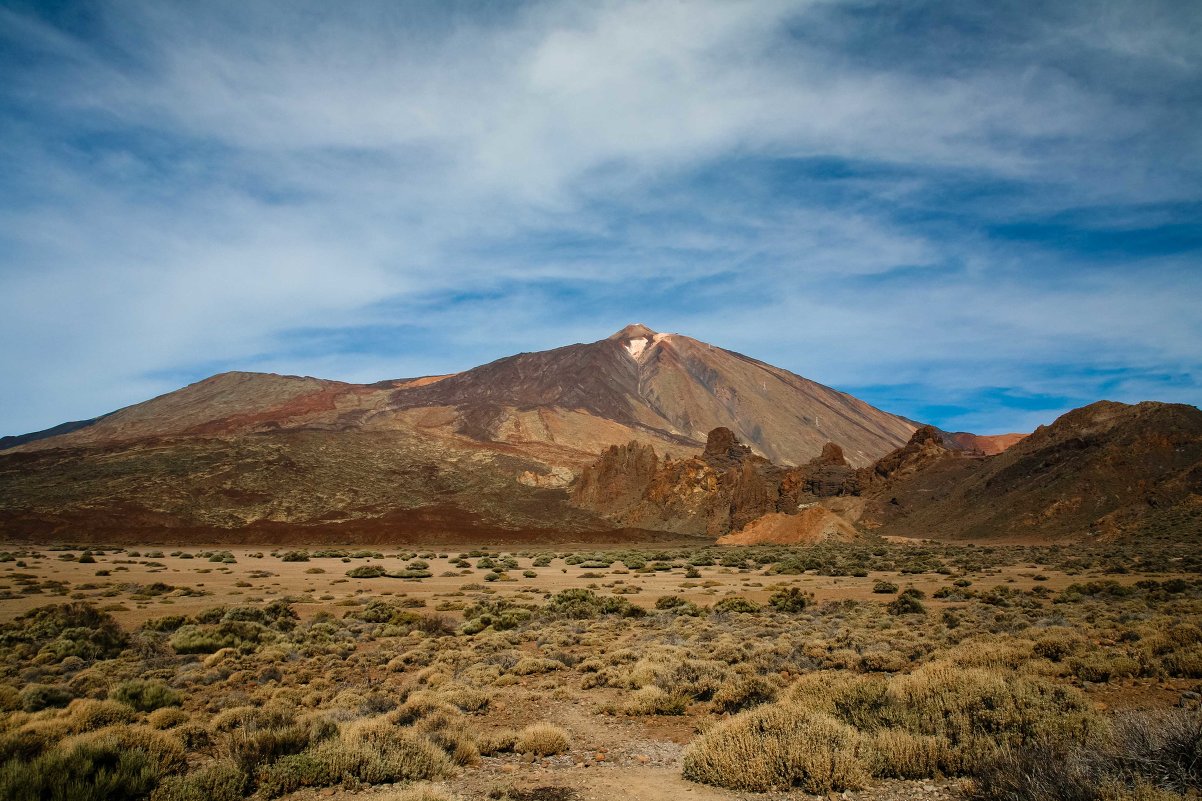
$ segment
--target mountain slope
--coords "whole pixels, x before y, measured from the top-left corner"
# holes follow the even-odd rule
[[[799,464],[817,455],[826,441],[839,441],[853,464],[864,465],[904,442],[915,428],[907,420],[881,411],[855,398],[754,359],[676,334],[660,334],[636,323],[599,342],[510,357],[424,386],[396,390],[392,400],[395,408],[454,407],[462,415],[460,431],[480,439],[506,438],[506,423],[532,409],[554,410],[556,415],[581,414],[612,421],[628,428],[638,438],[653,438],[676,446],[699,447],[711,429],[726,426],[768,459]]]
[[[907,447],[884,458],[871,470],[864,493],[870,498],[861,521],[882,533],[909,536],[1018,540],[1170,534],[1179,537],[1202,537],[1202,411],[1187,405],[1148,402],[1132,405],[1103,401],[1067,413],[1048,426],[1043,426],[998,456],[980,457],[951,451],[928,429],[919,430]]]
[[[151,437],[215,436],[298,429],[353,430],[395,430],[415,427],[431,433],[517,445],[550,462],[579,465],[587,462],[607,445],[633,438],[655,443],[667,451],[683,454],[700,446],[711,428],[728,427],[765,457],[786,463],[802,463],[817,455],[826,441],[839,442],[852,464],[863,466],[906,441],[915,426],[905,419],[881,411],[853,397],[750,358],[679,335],[658,333],[634,324],[601,341],[512,356],[458,374],[360,385],[309,378],[249,373],[223,373],[155,399],[123,409],[66,434],[19,444],[21,450],[128,442]]]
[[[915,425],[852,397],[767,364],[680,335],[660,334],[635,324],[597,342],[515,355],[462,373],[361,385],[303,377],[227,372],[51,436],[25,440],[0,453],[0,525],[5,536],[31,536],[150,531],[170,527],[224,539],[227,532],[273,526],[304,526],[315,536],[335,536],[374,521],[394,521],[393,531],[429,525],[485,532],[549,530],[586,532],[613,524],[567,503],[566,486],[611,443],[637,441],[667,456],[686,456],[700,448],[709,429],[726,426],[763,456],[784,464],[802,464],[819,455],[826,441],[839,442],[852,465],[866,465],[907,440]]]

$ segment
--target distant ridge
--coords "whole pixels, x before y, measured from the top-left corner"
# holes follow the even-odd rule
[[[80,421],[65,422],[44,430],[18,435],[13,435],[0,437],[0,450],[3,450],[36,441],[70,433],[93,425],[107,415]]]

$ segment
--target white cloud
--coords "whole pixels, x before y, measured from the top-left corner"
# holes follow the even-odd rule
[[[1021,359],[1079,358],[1093,348],[1140,364],[1197,366],[1196,283],[1173,287],[1101,276],[1061,290],[1015,284],[1013,256],[970,238],[946,239],[893,213],[930,203],[923,172],[1030,184],[1028,208],[1197,197],[1197,169],[1170,170],[1202,142],[1183,122],[1175,151],[1150,152],[1148,98],[1135,107],[1055,66],[1051,53],[1087,51],[1104,60],[1139,58],[1145,69],[1196,75],[1199,54],[1171,21],[1124,10],[1030,29],[1026,50],[979,66],[949,56],[944,75],[880,64],[835,47],[847,23],[837,2],[665,2],[542,3],[472,18],[399,5],[114,3],[103,7],[93,36],[74,36],[11,11],[0,11],[0,35],[49,57],[10,71],[5,165],[14,166],[14,195],[0,206],[0,239],[13,255],[0,260],[0,336],[10,345],[1,352],[0,426],[13,432],[96,413],[173,387],[144,377],[197,364],[257,365],[357,379],[439,371],[424,354],[294,354],[285,342],[289,330],[403,323],[457,331],[456,369],[471,355],[555,345],[607,329],[623,287],[709,283],[705,308],[665,307],[670,326],[837,383],[865,383],[880,372],[946,389],[976,357],[999,380],[1022,381]],[[896,167],[898,174],[856,180],[854,198],[790,196],[782,207],[747,200],[747,187],[691,186],[690,176],[722,160],[841,157]],[[849,295],[844,280],[885,275],[898,266],[942,268],[964,265],[925,284],[886,283]],[[569,314],[542,294],[554,283],[610,298]],[[586,257],[565,257],[541,245],[543,236],[600,242]],[[431,310],[427,299],[482,292],[494,297]],[[1048,271],[1079,271],[1081,264],[1048,258]],[[732,295],[719,321],[710,302]],[[955,214],[955,201],[926,211]]]

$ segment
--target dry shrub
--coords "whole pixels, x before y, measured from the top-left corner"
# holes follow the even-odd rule
[[[479,753],[475,742],[463,724],[462,717],[458,712],[441,711],[425,717],[414,724],[414,729],[443,750],[458,766],[478,763]]]
[[[77,699],[72,701],[64,712],[64,716],[73,733],[78,733],[90,731],[121,723],[132,723],[137,717],[136,713],[127,705],[113,701],[100,701],[92,699]]]
[[[144,798],[157,784],[161,772],[153,758],[141,749],[133,748],[119,737],[95,737],[83,735],[77,739],[29,759],[9,759],[0,765],[0,797],[8,801],[109,801],[113,799]]]
[[[521,753],[532,753],[539,756],[547,756],[562,753],[568,750],[570,739],[566,731],[560,727],[547,723],[536,723],[526,727],[517,734],[514,746],[515,751]]]
[[[1130,713],[1116,719],[1110,732],[1094,741],[1063,746],[1041,743],[1003,750],[981,771],[977,779],[977,797],[989,801],[1165,801],[1196,796],[1202,788],[1202,716],[1192,712],[1176,711],[1156,713]]]
[[[396,727],[380,717],[356,722],[347,727],[339,738],[329,739],[304,752],[286,756],[260,770],[258,776],[259,793],[270,798],[285,794],[304,787],[321,787],[355,781],[371,784],[391,783],[444,777],[454,771],[454,766],[445,754],[426,738],[411,730]]]
[[[247,775],[241,771],[236,764],[228,760],[215,760],[183,776],[168,776],[155,790],[151,796],[151,801],[239,801],[244,797],[248,781]]]
[[[153,769],[160,774],[177,772],[186,767],[186,754],[182,743],[175,736],[141,725],[128,725],[120,724],[68,737],[60,742],[59,749],[70,750],[78,746],[98,748],[113,748],[124,751],[137,751],[146,755]]]
[[[297,718],[294,710],[276,704],[269,704],[261,708],[241,707],[229,710],[215,717],[212,725],[218,734],[218,755],[234,762],[244,772],[251,774],[263,765],[285,756],[298,754],[313,745],[331,737],[337,732],[336,726],[326,718],[315,715]]]
[[[929,778],[942,772],[945,756],[952,749],[946,739],[929,735],[913,734],[905,729],[890,728],[876,731],[866,737],[866,743],[873,756],[874,774],[884,777],[911,779]]]
[[[1035,656],[1035,645],[1027,640],[1018,640],[1011,638],[981,638],[961,643],[947,655],[946,660],[960,667],[987,668],[995,670],[1016,670]]]
[[[476,735],[476,745],[479,753],[486,756],[501,753],[514,751],[517,740],[517,732],[511,729],[505,728],[481,732]]]
[[[438,692],[438,697],[464,712],[481,712],[487,709],[491,701],[489,694],[472,687],[457,684],[441,688]]]
[[[1202,646],[1191,645],[1166,655],[1162,658],[1161,664],[1166,673],[1172,676],[1186,678],[1202,678]]]
[[[634,692],[627,702],[616,707],[612,711],[634,716],[653,715],[683,715],[689,700],[687,696],[667,692],[656,685],[648,685]]]
[[[1075,675],[1083,681],[1101,683],[1116,679],[1139,675],[1141,667],[1138,661],[1126,655],[1104,652],[1095,652],[1068,659],[1068,666]]]
[[[1034,655],[1055,662],[1059,662],[1083,649],[1086,644],[1085,639],[1072,630],[1062,627],[1054,627],[1046,630],[1034,644],[1033,649]]]
[[[6,731],[0,737],[0,764],[12,759],[23,760],[30,760],[50,749],[65,736],[70,733],[68,723],[63,720],[53,720],[51,721],[33,721]]]
[[[552,659],[532,657],[524,657],[511,668],[511,672],[516,675],[528,675],[545,673],[562,669],[564,667],[563,663]]]
[[[162,730],[175,728],[188,722],[192,718],[186,711],[176,707],[163,707],[149,714],[146,722],[153,728]]]
[[[438,786],[429,784],[420,784],[405,789],[398,793],[382,797],[379,801],[458,801],[458,796]]]
[[[906,655],[895,650],[875,650],[861,654],[860,669],[865,672],[873,672],[896,673],[906,670],[910,665],[910,660]]]
[[[21,705],[20,693],[17,689],[8,684],[0,684],[0,711],[8,712],[20,709]]]
[[[941,774],[970,775],[989,762],[1001,748],[1040,742],[1082,741],[1100,728],[1101,721],[1078,690],[1042,680],[934,661],[907,675],[859,675],[847,672],[806,674],[791,687],[786,701],[741,714],[695,741],[698,755],[729,746],[738,754],[755,752],[753,741],[787,763],[770,762],[771,769],[748,780],[733,769],[739,761],[724,762],[717,756],[706,756],[704,762],[713,769],[692,768],[690,777],[738,789],[775,786],[814,786],[825,792],[824,779],[807,779],[809,767],[790,767],[789,759],[802,759],[809,751],[789,752],[777,743],[784,731],[799,735],[809,721],[820,721],[820,733],[828,721],[844,725],[853,737],[847,746],[856,756],[861,774],[920,778]],[[785,776],[800,784],[781,784]]]
[[[682,695],[700,700],[708,700],[730,680],[731,669],[728,664],[712,660],[699,660],[680,657],[670,652],[639,659],[632,667],[620,685],[632,688],[639,688],[655,685],[673,694]]]
[[[714,711],[721,713],[735,713],[774,701],[777,695],[777,688],[765,679],[757,676],[741,676],[722,686],[713,696],[712,703]]]
[[[425,718],[440,714],[453,715],[458,714],[458,709],[440,698],[440,696],[428,691],[419,691],[410,695],[407,701],[391,712],[388,717],[389,721],[397,725],[407,726],[412,725]]]
[[[870,777],[863,760],[862,745],[855,729],[826,715],[790,705],[772,705],[745,712],[719,724],[690,744],[683,755],[683,774],[686,779],[733,789],[762,792],[777,789],[799,788],[808,793],[822,793],[837,789],[862,787]]]

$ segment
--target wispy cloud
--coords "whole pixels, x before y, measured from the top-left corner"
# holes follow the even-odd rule
[[[963,428],[1020,429],[1099,396],[1199,401],[1202,385],[1202,55],[1202,10],[1190,2],[1030,3],[660,2],[486,4],[113,2],[44,9],[18,3],[0,12],[0,431],[25,431],[134,402],[217,368],[268,369],[358,380],[458,369],[511,352],[598,338],[632,319],[723,344],[863,395],[886,409]]]

